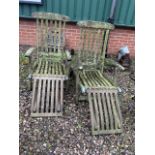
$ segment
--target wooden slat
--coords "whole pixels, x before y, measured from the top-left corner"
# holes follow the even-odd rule
[[[98,42],[96,41],[98,41],[97,36],[98,38],[98,33],[95,33],[94,48],[94,63],[96,63],[97,55],[97,46]]]
[[[92,31],[92,38],[91,49],[93,52],[91,53],[94,54],[94,49],[95,51],[94,46],[96,33],[95,31]],[[93,55],[93,56],[94,56],[95,55]]]
[[[57,99],[58,101],[56,103],[56,109],[57,113],[61,112],[61,80],[57,80],[58,82],[58,90]]]
[[[58,116],[62,116],[62,113],[31,113],[31,117],[47,117]]]
[[[93,131],[92,134],[94,135],[107,134],[111,134],[122,133],[122,129],[117,129],[115,130],[107,130]]]
[[[65,75],[55,75],[41,74],[34,74],[34,78],[35,78],[39,79],[37,78],[47,79],[51,78],[56,80],[59,79],[63,79],[64,80],[68,77]]]
[[[58,97],[58,92],[59,90],[58,85],[59,87],[58,82],[60,81],[56,80],[55,93],[55,112],[57,112],[58,104],[58,100],[59,102]]]
[[[83,71],[82,74],[83,72],[83,76],[85,80],[85,81],[90,88],[92,85],[92,84],[89,79],[90,77],[88,79],[87,72],[88,71]]]
[[[53,21],[51,19],[49,25],[50,23],[50,34],[52,35],[51,32],[52,34],[53,25]],[[52,52],[52,46],[51,44],[49,47],[49,53]],[[52,37],[51,35],[50,38],[51,40],[50,45],[52,41]]]
[[[44,72],[45,61],[43,59],[42,63],[41,68],[39,73],[41,74],[45,73]]]
[[[59,81],[61,82],[60,85],[60,105],[61,109],[60,109],[62,113],[63,107],[63,98],[64,92],[63,94],[64,85],[64,81],[63,80]]]
[[[110,82],[105,78],[104,77],[100,71],[97,72],[98,78],[99,76],[103,83],[104,81],[105,85],[110,86],[112,86]]]
[[[58,70],[58,63],[54,63],[56,64],[55,73],[57,75],[59,71]]]
[[[37,75],[39,73],[42,65],[42,61],[40,59],[36,72]]]
[[[47,74],[48,72],[48,66],[49,68],[48,59],[47,61],[46,59],[45,64],[44,74]]]
[[[115,102],[117,110],[119,115],[120,123],[122,122],[122,117],[120,109],[118,96],[117,92],[114,93],[115,101],[117,102]]]
[[[52,74],[55,74],[55,63],[52,63]]]
[[[41,28],[40,26],[41,30],[40,28],[41,32],[41,50],[42,52],[44,48],[43,46],[44,42],[43,44],[44,40],[43,42],[44,38],[43,39],[44,34],[44,28],[43,23],[44,25],[44,19],[41,19]]]
[[[48,64],[49,64],[48,70],[48,74],[51,74],[51,62],[50,60]]]
[[[102,34],[101,38],[102,36],[101,40],[101,44],[100,48],[101,50],[100,55],[102,58],[102,51],[104,42],[103,39],[105,34],[105,30],[102,30]]]
[[[110,128],[113,129],[114,129],[114,125],[113,127],[114,124],[113,121],[113,117],[111,109],[110,101],[109,96],[109,92],[105,92],[106,96],[106,98],[108,110],[109,115],[110,119]]]
[[[100,117],[101,125],[101,129],[104,130],[104,123],[103,110],[101,100],[100,93],[97,93],[98,101],[99,109]]]
[[[93,72],[93,75],[97,82],[98,82],[98,86],[101,86],[99,87],[104,86],[102,81],[100,77],[98,77],[96,72],[97,71]]]
[[[54,91],[55,85],[55,80],[52,80],[52,84],[51,95],[51,113],[55,112],[53,111],[54,107],[54,99],[55,89]]]
[[[82,29],[80,27],[80,40],[78,46],[78,51],[77,55],[78,61],[81,61],[81,58],[80,58],[82,54],[82,48],[83,50],[82,46],[83,48],[83,42],[82,35],[83,37],[82,33]]]
[[[114,123],[115,125],[115,129],[120,128],[121,124],[120,126],[120,119],[117,113],[116,106],[114,102],[114,98],[112,93],[110,93],[111,100],[112,108],[114,116],[115,123]]]
[[[37,26],[36,35],[36,40],[37,54],[37,60],[39,57],[39,48],[38,50],[39,44],[39,19],[37,19],[36,22],[36,28]]]
[[[49,101],[50,93],[50,79],[48,79],[47,82],[47,89],[46,102],[46,113],[48,113],[49,103],[50,99]]]
[[[41,112],[44,112],[44,108],[45,104],[44,106],[45,96],[45,90],[46,84],[46,80],[43,80],[43,84],[42,93],[41,106]]]
[[[96,51],[97,56],[100,51],[101,50],[100,47],[101,39],[103,38],[100,37],[101,31],[99,28],[97,31],[97,40],[96,38],[97,42],[96,47],[97,45],[96,50]]]
[[[94,106],[95,115],[94,113],[96,124],[95,128],[98,130],[100,130],[99,121],[99,115],[98,106],[96,98],[96,93],[93,92]]]
[[[85,79],[82,75],[82,73],[79,74],[80,80],[84,85],[86,87],[88,87],[88,85]]]
[[[63,24],[62,28],[63,34],[64,35],[66,24],[66,22],[64,21],[62,21],[62,26]],[[63,45],[67,44],[65,42],[65,37],[63,37]]]
[[[87,41],[88,39],[87,48],[87,52],[92,51],[91,50],[90,47],[91,43],[90,45],[91,41],[91,36],[92,34],[90,30],[88,30],[88,37]],[[89,53],[87,53],[87,54],[88,54]]]
[[[34,79],[33,84],[33,88],[32,97],[31,108],[31,112],[33,112],[34,111],[36,107],[35,106],[35,101],[36,103],[35,99],[36,95],[36,91],[37,79]]]
[[[58,41],[58,52],[60,52],[61,40],[62,28],[62,21],[59,21],[59,28]]]
[[[92,131],[93,132],[95,128],[95,118],[94,114],[93,105],[92,101],[91,92],[89,92],[88,95],[89,106],[91,117]]]
[[[94,72],[94,77],[95,75],[97,80],[98,78],[98,81],[101,81],[98,83],[102,84],[99,86],[109,86],[109,84],[105,81],[103,76],[99,75],[98,72]]]
[[[41,95],[41,89],[42,79],[39,79],[39,83],[37,95],[38,95],[37,98],[37,104],[36,108],[37,110],[35,111],[39,112],[40,105]]]
[[[45,43],[45,50],[48,54],[48,33],[49,35],[48,26],[48,19],[45,20],[46,33],[45,38],[46,36]]]
[[[107,43],[109,34],[109,30],[106,30],[105,35],[104,43],[102,53],[102,57],[104,61],[105,56],[105,52],[107,47]]]
[[[105,119],[106,125],[106,130],[109,130],[109,124],[108,111],[107,113],[108,110],[107,109],[105,97],[105,93],[102,93],[102,99],[104,112]]]
[[[64,74],[62,72],[62,65],[60,64],[58,65],[59,75],[60,75]]]
[[[96,82],[92,79],[92,75],[87,72],[89,71],[85,72],[85,76],[86,78],[85,79],[87,83],[90,83],[89,87],[90,85],[91,87],[96,85],[95,84],[94,82]]]
[[[84,46],[84,31],[85,30],[81,29],[81,47],[79,55],[81,59],[82,57],[83,59],[84,54],[83,56]]]
[[[100,83],[99,85],[98,80],[94,73],[96,73],[94,71],[90,71],[89,74],[89,75],[92,79],[95,87],[96,85],[96,87],[100,86]]]
[[[85,84],[86,87],[90,87],[91,85],[90,81],[88,80],[87,79],[86,74],[83,70],[80,74],[81,79],[82,79]]]
[[[57,26],[57,21],[54,21],[54,52],[56,52],[56,39],[57,37],[56,38],[57,34],[56,28]]]

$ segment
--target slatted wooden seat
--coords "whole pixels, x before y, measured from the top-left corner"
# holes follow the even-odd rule
[[[51,13],[37,12],[38,13],[33,13],[33,17],[36,18],[37,36],[37,43],[36,47],[37,59],[35,64],[35,68],[33,74],[33,88],[32,97],[31,112],[31,116],[35,117],[46,116],[62,116],[63,110],[63,101],[64,85],[64,81],[68,79],[68,69],[69,69],[66,65],[67,58],[64,47],[65,47],[65,25],[66,23],[69,19],[69,17],[63,15]]]
[[[66,72],[65,65],[59,62],[53,62],[50,60],[44,59],[46,60],[42,59],[41,59],[38,64],[36,69],[33,75],[33,76],[37,76],[41,77],[41,76],[45,77],[43,76],[48,76],[48,77],[56,75],[56,76],[60,75],[64,75],[65,78],[66,76],[66,80],[68,76]]]
[[[120,110],[118,97],[117,90],[116,88],[111,88],[107,87],[107,88],[92,88],[87,90],[88,94],[88,98],[90,111],[91,115],[92,130],[92,134],[94,135],[103,134],[108,134],[121,133],[122,131],[122,118]]]
[[[61,75],[63,76],[54,77],[50,77],[46,76],[42,77],[41,78],[36,76],[34,77],[33,90],[33,95],[31,109],[31,115],[32,117],[45,116],[62,116],[63,110],[63,92],[65,76]]]
[[[101,72],[97,70],[95,71],[88,71],[82,70],[84,71],[80,71],[79,74],[79,81],[81,88],[82,89],[86,91],[89,88],[115,88],[112,83],[105,78],[101,73]]]
[[[76,77],[76,101],[78,102],[83,93],[89,103],[90,113],[91,116],[92,132],[93,135],[104,134],[122,133],[122,121],[119,103],[117,91],[117,87],[108,79],[104,76],[103,71],[104,64],[105,58],[105,51],[107,47],[107,41],[109,34],[110,30],[114,29],[114,26],[108,23],[99,22],[91,21],[81,21],[77,23],[80,28],[80,41],[79,50],[75,62],[78,62],[75,66],[74,70]]]

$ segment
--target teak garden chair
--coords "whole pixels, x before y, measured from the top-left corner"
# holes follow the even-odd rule
[[[66,23],[69,19],[69,17],[63,15],[51,13],[36,12],[38,13],[33,13],[33,17],[36,18],[37,39],[37,43],[36,48],[32,48],[27,51],[27,55],[29,55],[33,52],[36,51],[37,56],[36,54],[37,59],[35,64],[34,67],[33,77],[32,75],[33,81],[32,101],[31,108],[31,116],[35,117],[46,116],[61,116],[63,112],[63,102],[64,84],[64,80],[68,80],[68,70],[66,66],[65,65],[67,58],[64,47],[65,47],[65,39],[64,35],[65,25]]]
[[[80,28],[80,41],[79,50],[75,59],[77,63],[74,68],[74,70],[76,77],[76,102],[80,101],[80,97],[85,97],[89,103],[90,113],[91,117],[92,133],[94,135],[101,134],[122,133],[122,118],[119,103],[117,91],[117,87],[111,82],[107,79],[103,73],[103,70],[105,58],[105,51],[107,47],[107,41],[109,34],[110,30],[114,29],[113,25],[109,23],[98,22],[92,21],[80,21],[77,23]]]

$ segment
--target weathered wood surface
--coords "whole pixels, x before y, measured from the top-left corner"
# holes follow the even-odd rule
[[[64,52],[65,41],[64,32],[64,26],[65,22],[63,21],[50,21],[46,19],[46,20],[41,19],[37,19],[37,44],[38,52],[43,52],[47,53],[54,52]]]
[[[66,69],[65,65],[59,62],[53,62],[50,60],[44,59],[46,60],[41,60],[39,61],[36,69],[33,75],[34,76],[46,76],[44,77],[50,76],[57,77],[57,75],[67,76],[66,73]]]
[[[67,16],[63,15],[61,15],[57,13],[45,12],[47,13],[43,12],[36,12],[32,13],[32,16],[35,18],[42,19],[57,20],[65,21],[69,21],[71,19]]]
[[[113,86],[113,84],[103,76],[101,72],[97,70],[92,71],[88,71],[82,70],[83,71],[79,71],[79,81],[80,79],[79,83],[81,87],[85,87],[86,89],[89,88],[115,88],[117,87]]]
[[[93,89],[89,89],[88,92],[88,98],[90,111],[91,115],[92,133],[93,135],[104,134],[108,134],[121,133],[122,131],[122,115],[121,117],[119,102],[116,96],[117,96],[117,90],[115,89]]]
[[[92,133],[94,135],[103,134],[107,134],[122,133],[122,120],[117,91],[117,87],[114,86],[112,82],[107,79],[102,73],[104,64],[105,57],[105,53],[108,43],[108,39],[110,30],[114,29],[113,25],[109,23],[98,22],[92,21],[81,21],[77,23],[80,28],[80,41],[78,55],[76,61],[79,68],[75,70],[76,74],[76,87],[76,101],[78,101],[78,96],[81,96],[81,92],[83,93],[87,93],[87,99],[89,103],[90,113],[91,117]],[[80,86],[81,91],[79,92],[77,88]]]
[[[91,28],[102,29],[110,29],[108,30],[114,29],[114,25],[110,24],[111,23],[104,22],[92,21],[88,20],[86,21],[80,21],[78,22],[78,26],[83,27]]]
[[[62,114],[63,105],[64,81],[68,79],[68,69],[65,65],[64,61],[66,61],[67,57],[64,49],[65,43],[65,35],[64,37],[66,21],[69,21],[69,17],[62,15],[54,13],[35,12],[32,17],[36,18],[36,33],[37,39],[36,43],[37,55],[37,62],[36,60],[35,70],[33,74],[33,82],[34,80],[33,87],[32,97],[31,112],[31,116],[37,117],[42,116],[61,116]]]
[[[64,52],[65,42],[65,27],[66,23],[69,19],[69,17],[62,15],[53,13],[35,12],[34,14],[33,12],[33,17],[37,18],[36,19],[37,41],[36,43],[37,51],[38,58],[43,56],[42,55],[41,53],[46,53],[48,58],[52,58],[52,54],[51,56],[50,53],[62,53]]]
[[[95,67],[100,66],[100,69],[102,65],[103,67],[105,56],[105,54],[108,43],[109,32],[110,32],[112,25],[108,23],[103,23],[91,21],[81,21],[76,24],[80,26],[80,39],[78,55],[78,62],[80,62],[80,64],[87,66],[93,65]],[[95,25],[100,25],[100,27],[98,26]],[[107,26],[108,24],[109,26],[109,27]],[[102,24],[102,28],[101,26]]]
[[[32,100],[31,109],[31,116],[34,117],[51,116],[62,116],[63,112],[63,92],[64,94],[63,87],[64,79],[60,77],[54,78],[50,78],[46,77],[46,78],[39,77],[35,77],[34,80]]]

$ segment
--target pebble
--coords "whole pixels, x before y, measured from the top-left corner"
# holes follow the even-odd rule
[[[48,145],[45,143],[42,145],[45,147]]]
[[[63,117],[57,117],[41,118],[43,117],[35,118],[31,118],[29,114],[30,114],[30,103],[32,95],[32,92],[29,92],[24,89],[20,89],[19,94],[20,110],[19,114],[20,118],[19,128],[20,128],[19,132],[20,136],[20,154],[47,154],[52,155],[57,154],[64,155],[68,154],[73,155],[75,154],[86,155],[119,155],[118,151],[119,149],[120,155],[135,155],[134,140],[134,133],[135,135],[134,128],[134,109],[130,112],[126,111],[127,103],[132,102],[134,105],[134,99],[133,101],[134,93],[134,82],[132,79],[132,88],[127,88],[126,80],[128,80],[127,75],[122,74],[118,76],[124,77],[118,81],[121,90],[123,94],[121,96],[124,101],[121,106],[123,112],[124,110],[123,117],[123,126],[124,130],[121,135],[116,135],[115,139],[111,138],[111,135],[92,136],[91,131],[91,124],[89,110],[88,106],[83,102],[78,110],[74,103],[73,96],[75,95],[72,87],[70,88],[71,94],[66,91],[64,96],[66,101],[64,108],[68,110],[67,118],[65,112]],[[132,97],[127,98],[130,101],[125,101],[124,94],[127,94]],[[124,139],[125,136],[129,137],[129,138],[132,143],[132,145],[129,144],[128,139]],[[81,128],[76,124],[81,124]]]

